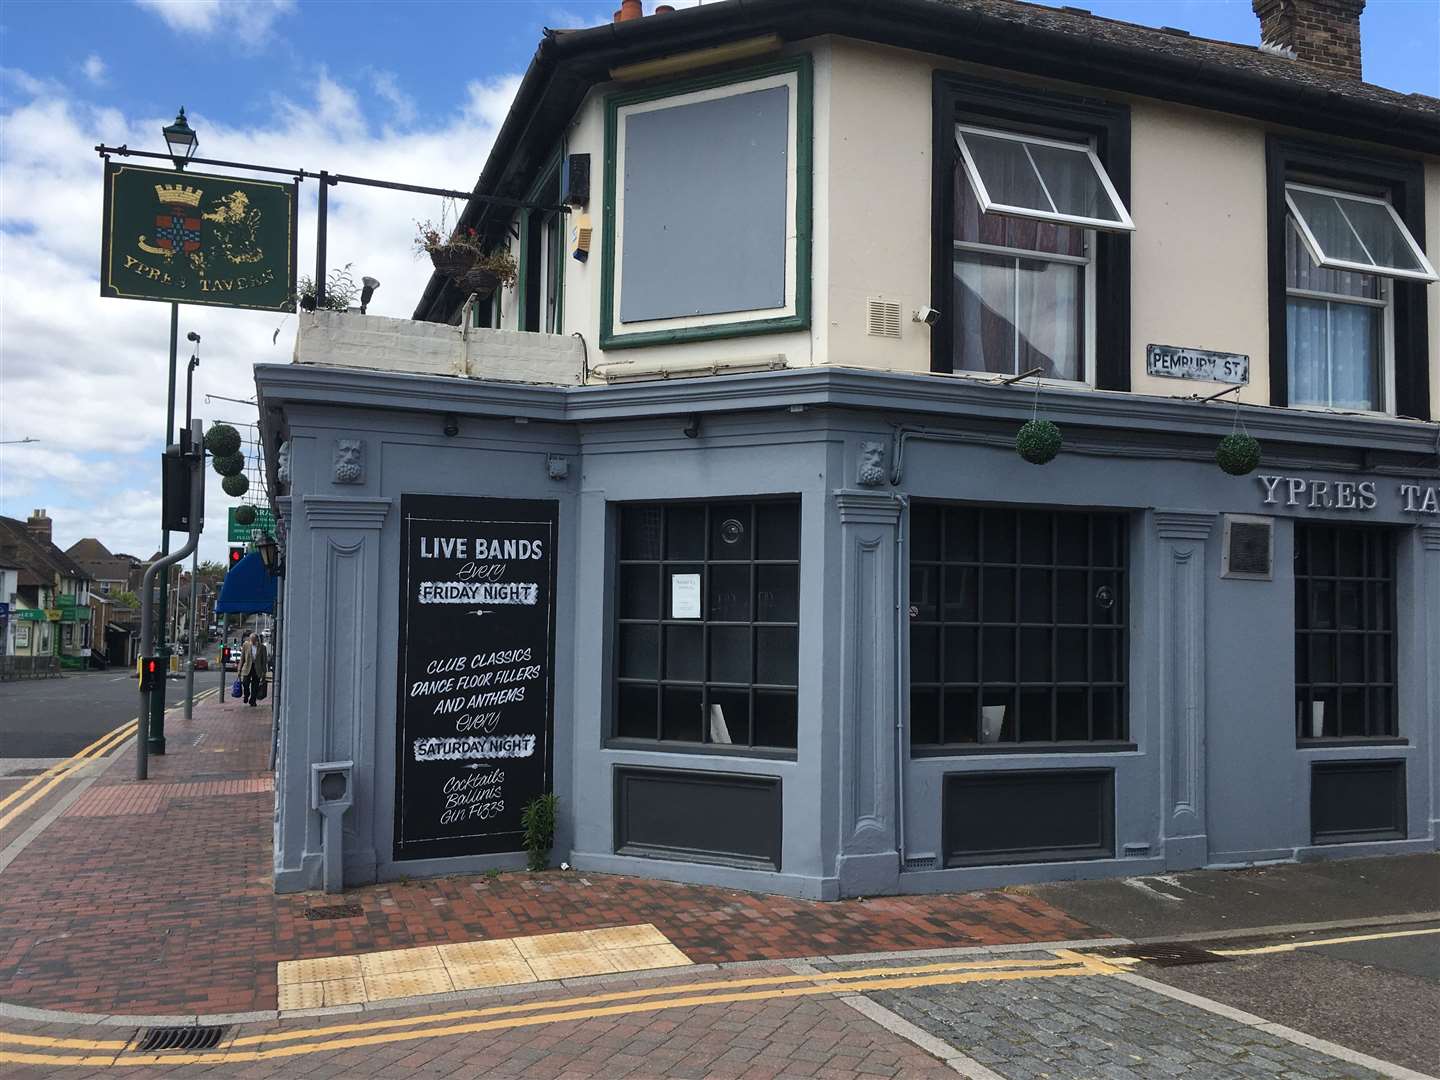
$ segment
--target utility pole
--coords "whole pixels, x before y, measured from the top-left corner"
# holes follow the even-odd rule
[[[186,686],[184,710],[184,719],[192,719],[194,692],[194,665],[196,649],[196,607],[198,568],[198,545],[192,555],[189,596],[189,611],[187,621],[187,639]],[[198,350],[200,335],[192,330],[186,336],[195,345],[187,367],[185,418],[185,428],[190,431],[192,425],[193,379],[194,371],[199,365]],[[204,449],[202,445],[195,448],[203,465]],[[176,343],[172,337],[172,377],[173,373],[173,350]]]
[[[168,641],[163,640],[169,621],[169,567],[174,560],[168,560],[170,544],[169,531],[162,527],[161,560],[165,567],[165,571],[159,582],[159,606],[162,616],[158,635],[162,640],[154,641],[154,654],[159,658],[162,675],[168,675],[169,659]],[[176,368],[178,345],[178,303],[171,302],[169,354],[169,373],[166,428],[164,445],[168,447],[173,443],[175,434]],[[149,752],[158,756],[165,753],[164,723],[166,679],[162,677],[155,692],[150,695]],[[150,645],[151,639],[142,629],[142,648]]]

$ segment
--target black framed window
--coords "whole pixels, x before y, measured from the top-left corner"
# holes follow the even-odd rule
[[[799,625],[799,499],[624,505],[620,510],[616,599],[615,687],[612,737],[726,750],[794,751],[796,747]]]
[[[910,650],[910,726],[912,750],[946,752],[1000,744],[1118,743],[1126,738],[1128,660],[1126,556],[1128,518],[1123,514],[1036,511],[918,503],[911,509]]]
[[[1076,215],[1049,214],[1033,220],[1012,212],[983,213],[958,136],[1014,140],[1033,163],[1036,148],[1066,146],[1092,161],[1118,208],[1128,204],[1130,177],[1130,120],[1124,105],[938,73],[934,85],[934,136],[932,302],[943,318],[932,334],[932,370],[948,372],[970,370],[1013,373],[1039,366],[1049,378],[1091,382],[1102,389],[1129,390],[1130,243],[1128,233],[1076,226]],[[1014,170],[992,162],[989,175],[1007,180],[1009,190],[1023,187],[1024,173],[1017,157]],[[1066,196],[1046,186],[1046,205],[1059,206]],[[994,202],[1012,205],[1025,199],[992,194]],[[1088,220],[1100,214],[1091,201],[1080,218]],[[984,175],[983,162],[972,161],[976,177]]]
[[[1394,535],[1386,529],[1297,523],[1295,533],[1296,740],[1394,738],[1397,734],[1395,552]]]
[[[1375,274],[1317,265],[1315,248],[1328,252],[1344,237],[1313,232],[1324,222],[1305,220],[1313,241],[1308,243],[1292,205],[1302,210],[1325,192],[1387,208],[1418,244],[1425,238],[1423,166],[1417,161],[1353,153],[1348,148],[1303,142],[1272,135],[1267,138],[1267,230],[1271,405],[1316,405],[1389,412],[1426,421],[1431,418],[1426,281]]]

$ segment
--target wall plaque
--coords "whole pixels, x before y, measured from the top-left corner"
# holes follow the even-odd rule
[[[1155,344],[1149,344],[1146,349],[1147,373],[1152,376],[1213,381],[1243,385],[1249,383],[1249,359],[1248,355]]]
[[[402,495],[398,704],[396,718],[397,753],[394,860],[441,858],[523,850],[521,816],[526,801],[550,789],[553,751],[553,694],[555,559],[558,507],[557,501]]]

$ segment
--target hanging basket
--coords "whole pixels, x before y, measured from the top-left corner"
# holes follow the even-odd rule
[[[255,508],[249,505],[242,505],[236,509],[235,519],[236,523],[242,526],[247,526],[252,525],[255,521],[257,516]]]
[[[204,442],[205,448],[218,457],[238,453],[241,447],[241,437],[236,428],[227,424],[215,424],[204,434]]]
[[[1235,476],[1244,476],[1253,471],[1261,462],[1261,448],[1257,439],[1247,433],[1237,432],[1224,437],[1217,446],[1216,455],[1217,464],[1226,473]]]
[[[452,246],[434,248],[429,252],[432,264],[437,271],[452,277],[468,273],[477,261],[478,254],[472,247]]]
[[[231,477],[243,472],[245,461],[244,454],[238,453],[218,455],[213,458],[212,465],[216,473],[224,477]]]
[[[225,476],[222,481],[221,487],[228,496],[239,498],[247,493],[249,486],[249,480],[242,474]]]
[[[487,296],[493,293],[499,283],[499,276],[491,270],[480,268],[472,268],[460,273],[451,273],[451,277],[465,294],[472,293],[482,296]]]
[[[1016,437],[1016,450],[1023,459],[1033,464],[1042,465],[1054,459],[1060,450],[1063,442],[1060,429],[1050,420],[1033,419],[1023,425]]]

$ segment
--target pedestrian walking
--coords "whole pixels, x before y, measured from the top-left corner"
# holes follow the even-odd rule
[[[252,633],[246,638],[242,651],[240,669],[243,691],[243,702],[253,707],[258,705],[268,673],[268,652],[256,633]]]

